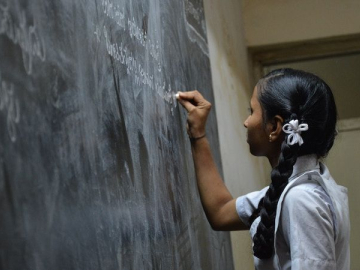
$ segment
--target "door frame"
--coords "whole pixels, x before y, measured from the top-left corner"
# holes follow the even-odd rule
[[[251,77],[252,85],[255,85],[258,80],[265,75],[264,72],[264,67],[266,66],[287,63],[308,60],[327,58],[355,54],[360,53],[360,34],[352,34],[354,35],[336,36],[337,37],[323,38],[285,43],[270,45],[256,46],[248,47],[248,54],[250,75]]]

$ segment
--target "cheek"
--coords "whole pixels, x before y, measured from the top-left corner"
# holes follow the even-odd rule
[[[259,139],[258,135],[259,135],[257,131],[253,129],[248,129],[247,136],[247,142],[249,145],[251,153],[254,154],[255,149],[258,149],[260,140]]]
[[[249,129],[248,127],[247,132],[248,141],[253,141],[254,137],[253,139],[254,135],[254,131],[250,128]]]
[[[256,122],[250,122],[248,128],[247,127],[247,131],[249,138],[250,136],[254,139],[257,138],[261,135],[262,131],[262,129],[260,125]]]
[[[248,137],[247,141],[249,145],[251,154],[255,155],[256,156],[262,156],[266,153],[267,145],[267,138],[262,126],[258,127],[250,128],[248,130]]]

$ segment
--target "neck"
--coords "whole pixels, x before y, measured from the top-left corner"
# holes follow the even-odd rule
[[[276,167],[278,164],[278,162],[279,156],[275,158],[275,157],[272,158],[268,157],[269,162],[272,168]]]
[[[279,146],[278,151],[276,151],[272,152],[272,154],[267,156],[269,162],[272,168],[276,167],[278,165],[279,159],[281,153],[281,149]]]

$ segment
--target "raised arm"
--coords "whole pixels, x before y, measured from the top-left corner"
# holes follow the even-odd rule
[[[201,200],[205,213],[210,224],[214,230],[243,230],[248,229],[246,225],[241,222],[236,210],[236,199],[234,199],[226,187],[219,174],[212,156],[210,146],[206,136],[206,121],[212,105],[197,91],[190,92],[179,92],[177,98],[179,102],[188,112],[187,127],[187,131],[190,138],[195,169],[196,173],[197,183]]]

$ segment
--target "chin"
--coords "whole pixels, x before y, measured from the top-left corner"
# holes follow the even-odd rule
[[[258,156],[256,154],[256,151],[250,146],[249,145],[249,149],[250,153],[254,156]]]
[[[250,147],[250,153],[254,156],[258,157],[265,156],[262,152],[257,150],[258,149],[254,149]]]

